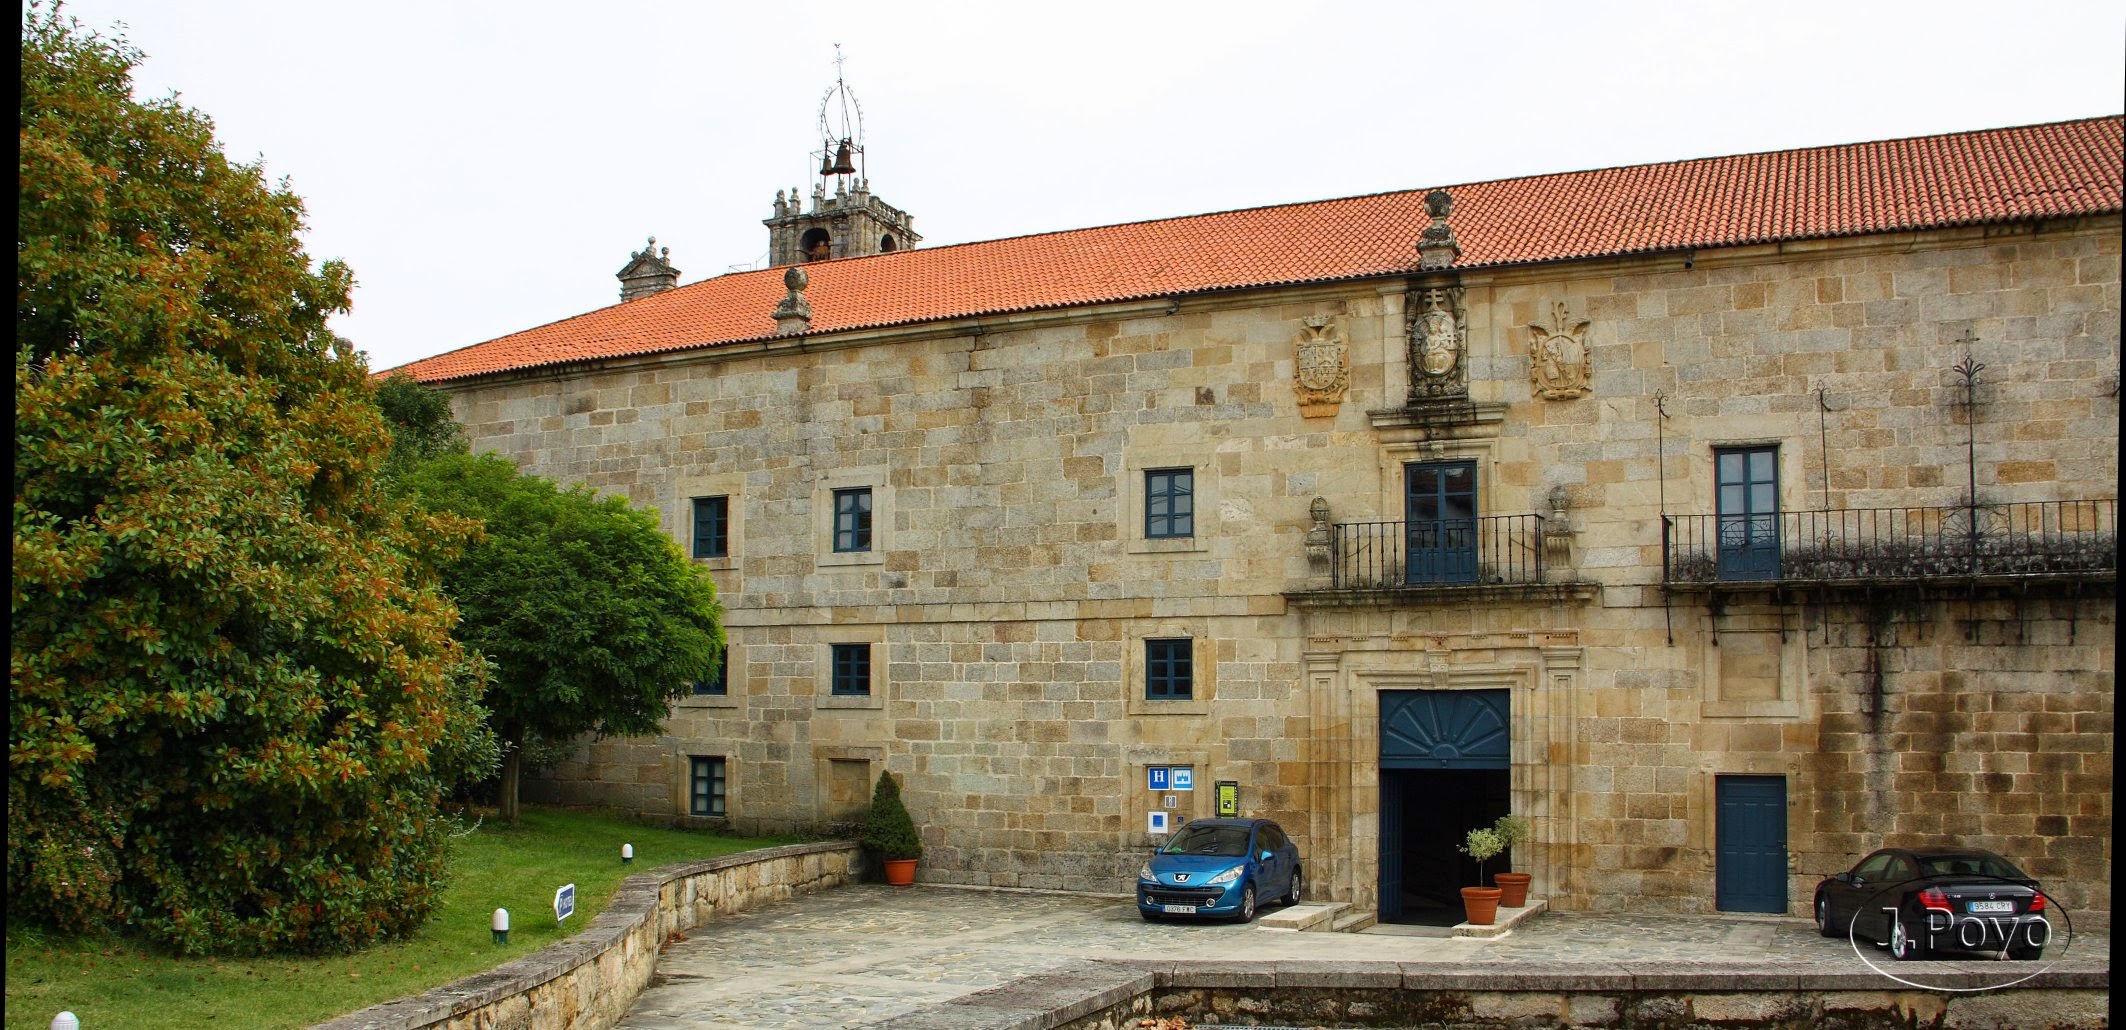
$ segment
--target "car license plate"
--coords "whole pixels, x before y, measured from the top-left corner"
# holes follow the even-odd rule
[[[2015,904],[2011,901],[1973,901],[1968,904],[1968,912],[1976,914],[2011,913],[2015,912]]]
[[[1160,906],[1163,912],[1169,914],[1177,914],[1192,915],[1197,913],[1197,906],[1191,905],[1175,905],[1169,904]]]

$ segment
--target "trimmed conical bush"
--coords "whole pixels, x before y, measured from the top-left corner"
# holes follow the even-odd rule
[[[919,859],[922,849],[918,833],[911,817],[901,799],[899,783],[887,772],[882,772],[877,783],[869,812],[860,837],[862,846],[880,860]]]

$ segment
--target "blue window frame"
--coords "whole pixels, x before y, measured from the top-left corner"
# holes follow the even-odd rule
[[[1717,506],[1717,542],[1716,576],[1722,580],[1768,580],[1780,577],[1777,447],[1716,448]]]
[[[1145,471],[1145,536],[1149,539],[1187,538],[1193,536],[1193,468],[1170,468]]]
[[[693,558],[714,558],[727,557],[729,553],[729,499],[726,495],[693,498]]]
[[[865,488],[840,489],[833,491],[835,519],[833,548],[835,552],[869,552],[872,544],[872,490]]]
[[[1145,644],[1145,696],[1147,700],[1191,700],[1193,694],[1192,640],[1184,638],[1172,639],[1146,639]]]
[[[871,645],[867,643],[836,643],[831,646],[831,694],[838,696],[869,696],[871,692]]]
[[[726,812],[726,761],[722,756],[711,757],[693,756],[690,762],[690,814],[697,816],[724,816]]]
[[[692,692],[695,696],[728,696],[729,664],[730,655],[727,649],[720,657],[716,672],[707,679],[693,681]]]

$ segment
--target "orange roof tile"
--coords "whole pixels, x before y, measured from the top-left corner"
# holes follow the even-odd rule
[[[2121,210],[2122,116],[2032,126],[1544,175],[1453,186],[1452,226],[1462,251],[1453,268],[1472,268],[2115,212]],[[813,333],[1227,289],[1405,274],[1416,270],[1415,242],[1428,223],[1422,189],[1048,233],[807,265]],[[421,381],[440,382],[492,373],[697,348],[776,336],[771,313],[784,296],[781,267],[721,276],[400,366]]]

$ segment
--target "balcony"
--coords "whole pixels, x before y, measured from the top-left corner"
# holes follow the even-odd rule
[[[1323,526],[1326,547],[1314,547],[1318,575],[1311,589],[1286,595],[1301,603],[1327,604],[1392,601],[1413,602],[1522,598],[1585,593],[1587,585],[1546,583],[1545,518],[1535,514],[1452,519],[1346,523]]]
[[[2113,499],[1991,505],[1827,510],[1739,516],[1703,515],[1667,516],[1663,526],[1663,584],[1670,588],[1693,589],[1804,586],[1876,586],[2081,584],[2116,579],[2117,501]]]

